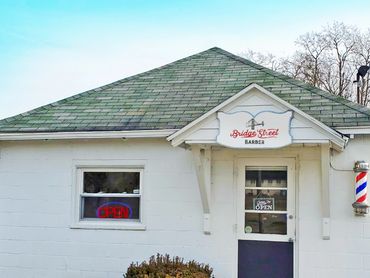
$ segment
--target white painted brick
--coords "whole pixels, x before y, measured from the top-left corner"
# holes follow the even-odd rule
[[[321,208],[320,183],[321,183],[320,176],[320,166],[319,161],[311,160],[309,161],[301,161],[300,163],[299,192],[299,217],[306,221],[312,219],[316,221],[321,217],[321,213],[320,208]],[[309,169],[309,171],[306,170]]]
[[[364,238],[370,239],[370,223],[365,223],[364,225],[363,223],[363,228]]]
[[[334,253],[330,255],[330,262],[328,266],[335,269],[353,269],[357,270],[359,269],[363,269],[363,263],[361,259],[359,259],[359,254],[336,253],[335,253]]]
[[[346,239],[352,238],[355,239],[363,238],[364,236],[364,224],[359,222],[351,221],[340,221],[332,220],[331,223],[332,235],[333,239],[339,238]]]
[[[17,267],[1,267],[0,265],[0,277],[9,278],[29,277],[34,277],[36,278],[36,276],[32,275],[33,269]]]
[[[317,269],[317,278],[326,278],[330,277],[341,278],[347,278],[349,277],[345,270],[337,269],[329,269],[325,268],[323,269]]]
[[[67,227],[70,223],[70,218],[69,214],[63,213],[59,214],[37,213],[31,213],[29,214],[25,211],[21,213],[19,212],[5,213],[7,212],[0,213],[1,223],[0,221],[0,226],[20,226],[24,227],[31,226],[36,227],[34,226],[45,227]]]
[[[7,240],[0,240],[0,254],[22,254],[26,252],[31,249],[31,244],[33,244],[29,241],[8,240]]]
[[[123,263],[122,259],[114,257],[105,258],[101,257],[97,259],[89,257],[84,257],[68,256],[66,259],[66,265],[67,263],[69,269],[73,270],[92,271],[90,270],[99,271],[107,271],[105,272],[112,271],[123,271]]]
[[[40,255],[29,255],[23,254],[21,255],[17,255],[18,257],[19,263],[18,267],[19,266],[30,268],[40,269],[59,270],[66,270],[66,258],[62,256],[56,256],[46,255],[48,256]]]
[[[154,192],[158,186],[164,189],[169,188],[175,188],[182,189],[197,186],[194,182],[196,181],[196,177],[194,172],[188,173],[173,173],[169,172],[165,174],[158,173],[154,172],[150,173],[150,174],[146,172],[145,185],[149,184],[146,189],[147,191]]]
[[[0,206],[0,211],[4,213],[22,213],[26,211],[29,213],[42,214],[42,213],[53,214],[63,214],[70,211],[71,206],[70,201],[63,201],[55,200],[51,198],[47,200],[41,200],[7,199],[1,199]]]
[[[180,160],[174,159],[174,158],[166,160],[165,158],[155,159],[151,159],[148,163],[148,173],[155,172],[155,173],[159,173],[165,175],[170,172],[171,173],[190,173],[194,172],[194,168],[192,163],[192,159],[190,155],[190,151],[189,150],[184,158],[185,159]]]
[[[370,254],[367,253],[367,254],[363,256],[363,258],[364,270],[369,271],[370,271]]]
[[[157,201],[155,202],[161,202],[165,203],[169,201],[167,196],[171,196],[171,202],[194,202],[194,200],[200,201],[199,193],[199,189],[192,184],[191,186],[189,183],[189,186],[185,188],[183,187],[178,188],[176,187],[160,187],[162,186],[152,187],[148,188],[147,191],[150,197],[150,199],[153,199]],[[175,180],[174,183],[176,182]]]
[[[105,271],[104,272],[88,271],[83,271],[82,274],[82,276],[78,276],[78,277],[87,278],[102,278],[117,277],[122,277],[122,272],[118,272],[114,273],[114,275],[115,276],[111,276],[112,274]]]
[[[0,254],[0,259],[1,265],[0,267],[4,268],[13,267],[27,267],[20,264],[20,258],[19,254],[13,254],[5,253],[3,254],[4,253]]]
[[[213,152],[213,166],[211,235],[203,235],[203,220],[201,200],[190,152],[179,148],[174,148],[164,140],[129,140],[125,142],[119,140],[72,142],[22,142],[1,144],[0,173],[0,277],[50,277],[63,278],[100,277],[104,278],[121,277],[127,266],[133,261],[141,261],[158,252],[181,256],[210,264],[215,270],[216,277],[236,278],[237,242],[234,226],[236,219],[235,189],[233,182],[233,167],[235,155],[258,156],[260,152],[248,152],[220,149]],[[298,153],[301,159],[300,164],[298,218],[299,270],[300,278],[325,277],[370,277],[370,226],[367,218],[355,218],[351,206],[353,200],[353,172],[335,173],[334,186],[331,190],[331,240],[323,241],[321,237],[321,213],[319,148],[289,148],[263,152],[272,156],[294,156]],[[72,174],[72,165],[78,161],[98,160],[102,161],[114,159],[145,162],[144,190],[143,205],[146,215],[147,231],[97,230],[70,229]],[[348,147],[353,151],[337,154],[333,163],[343,166],[344,161],[370,157],[370,150],[356,142]]]
[[[317,269],[315,268],[309,267],[305,264],[307,263],[305,262],[301,264],[299,264],[298,274],[299,272],[299,278],[309,278],[318,277],[317,273]]]
[[[71,192],[70,187],[65,184],[62,186],[56,186],[47,183],[43,185],[40,184],[26,187],[22,186],[12,186],[0,185],[0,200],[8,199],[15,200],[32,200],[40,202],[46,200],[65,201],[69,203],[71,198]],[[0,176],[1,179],[1,173]]]
[[[32,276],[30,277],[39,278],[51,278],[49,277],[58,278],[80,278],[83,274],[84,273],[80,271],[62,270],[64,271],[58,270],[48,270],[41,269],[43,270],[36,269],[38,270],[32,270]],[[100,273],[101,276],[99,277],[107,277],[102,273]]]
[[[72,170],[68,168],[68,171],[61,171],[58,169],[52,171],[51,168],[49,172],[30,172],[27,170],[22,171],[18,169],[13,171],[0,171],[0,175],[1,181],[0,187],[4,185],[7,186],[20,186],[25,187],[25,190],[29,188],[34,189],[34,187],[45,186],[70,186],[72,179]]]
[[[121,278],[122,276],[122,272],[108,272],[107,275],[108,275],[107,278],[116,278],[120,277]],[[88,276],[86,276],[86,278],[91,278]]]

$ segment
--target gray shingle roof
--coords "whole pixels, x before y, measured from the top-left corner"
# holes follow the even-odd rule
[[[147,130],[164,129],[179,129],[202,115],[252,83],[256,83],[330,127],[370,126],[370,110],[364,107],[263,67],[245,59],[218,48],[212,48],[205,51],[157,68],[56,102],[0,121],[0,133],[23,132],[99,131]]]

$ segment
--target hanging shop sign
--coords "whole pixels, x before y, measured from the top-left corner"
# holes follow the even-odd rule
[[[217,142],[222,145],[235,148],[254,148],[258,149],[269,148],[277,148],[292,144],[292,137],[290,133],[292,115],[292,111],[280,112],[264,111],[254,115],[248,112],[243,112],[229,113],[219,112],[217,117],[219,121],[219,133],[217,137]]]
[[[254,210],[261,211],[272,211],[275,209],[274,198],[254,198],[253,201],[253,206]]]
[[[97,218],[104,218],[123,219],[127,219],[131,218],[132,214],[132,210],[131,207],[124,203],[116,202],[109,202],[102,205],[97,208],[96,213]]]

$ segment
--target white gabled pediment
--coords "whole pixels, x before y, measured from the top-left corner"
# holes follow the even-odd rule
[[[271,115],[277,114],[281,114],[287,111],[292,111],[292,116],[290,126],[290,133],[292,138],[291,143],[326,143],[330,142],[339,149],[343,148],[347,140],[334,130],[308,115],[290,104],[279,98],[262,87],[256,84],[252,84],[235,95],[175,133],[167,138],[175,147],[183,143],[192,144],[219,144],[217,138],[220,131],[220,120],[217,113],[222,112],[229,115],[234,114],[238,114],[238,112],[245,112],[253,117],[262,112],[267,111],[272,112]]]

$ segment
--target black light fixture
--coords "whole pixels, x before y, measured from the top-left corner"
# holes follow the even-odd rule
[[[366,66],[360,66],[358,70],[357,77],[357,81],[359,78],[360,75],[363,79],[364,78],[370,68],[370,67],[365,65]]]
[[[363,65],[359,67],[356,77],[356,80],[352,83],[357,83],[357,102],[360,103],[360,89],[361,85],[360,80],[360,75],[362,79],[365,77],[370,68],[370,66]]]

